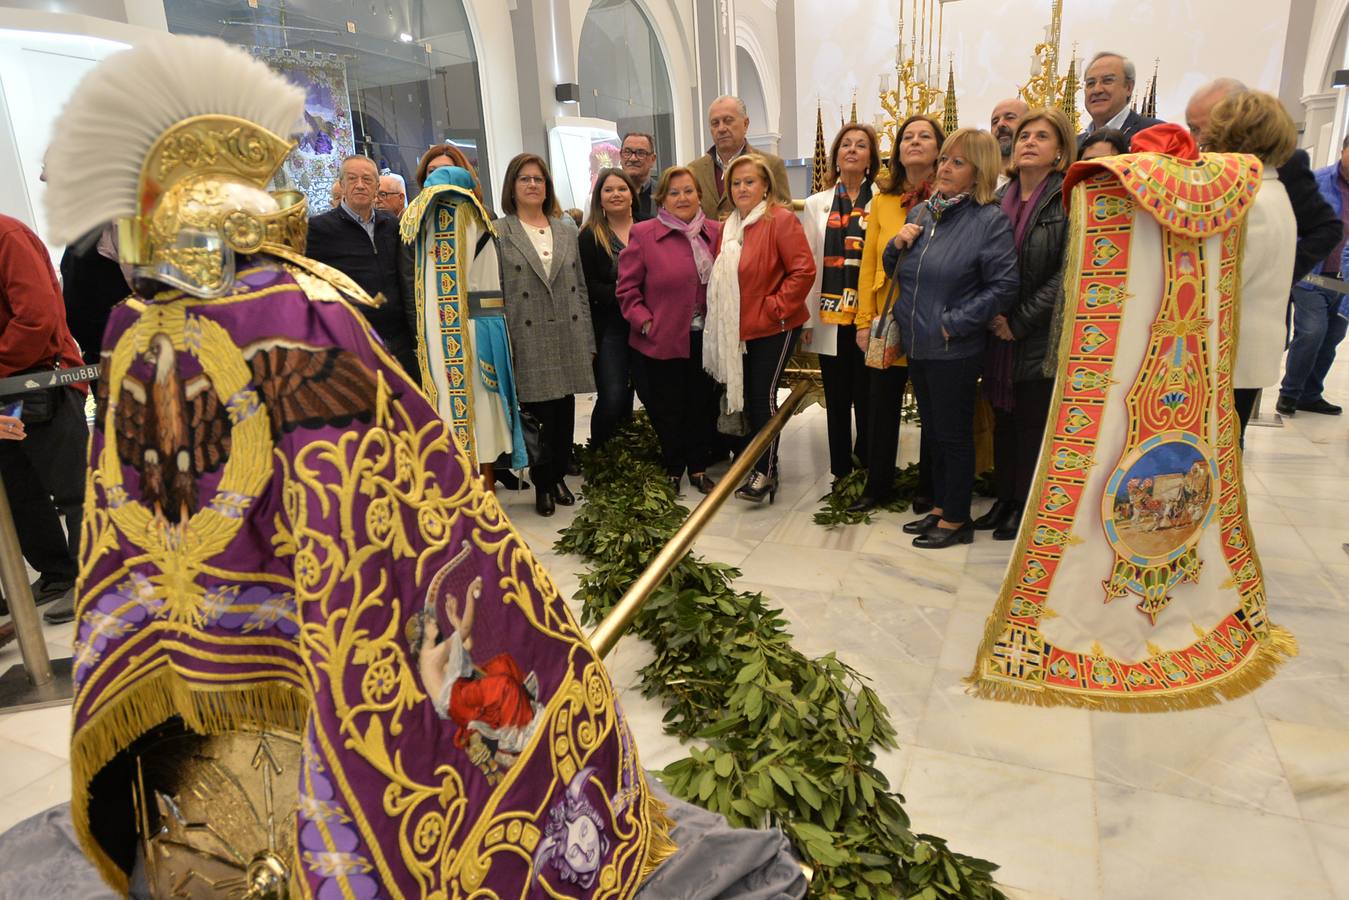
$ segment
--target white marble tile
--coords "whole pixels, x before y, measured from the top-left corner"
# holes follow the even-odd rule
[[[1349,828],[1341,828],[1315,823],[1306,823],[1333,893],[1334,900],[1349,900]]]
[[[969,674],[973,669],[978,649],[982,640],[988,617],[992,610],[991,602],[986,611],[977,611],[960,607],[953,610],[948,620],[946,634],[938,664],[939,668],[959,672],[962,676]]]
[[[1238,718],[1203,709],[1159,714],[1093,713],[1091,722],[1096,778],[1102,782],[1225,805],[1252,808],[1292,817],[1298,816],[1298,809],[1263,721],[1257,718]]]
[[[839,590],[843,576],[848,569],[854,554],[843,551],[824,550],[765,543],[757,547],[742,563],[740,568],[745,578],[751,581],[832,594]]]
[[[1280,622],[1282,610],[1297,608],[1328,609],[1349,611],[1349,597],[1344,580],[1333,575],[1329,567],[1296,560],[1289,560],[1261,555],[1260,560],[1264,575],[1271,616],[1275,622]]]
[[[1307,820],[1349,828],[1349,731],[1273,721],[1268,727],[1302,817]]]
[[[1349,508],[1344,497],[1335,494],[1317,497],[1287,496],[1277,493],[1261,500],[1273,503],[1283,515],[1287,521],[1295,525],[1323,526],[1338,523],[1343,523],[1349,515]]]
[[[913,830],[941,835],[955,851],[988,859],[1002,866],[993,876],[999,881],[1038,894],[1084,900],[1101,897],[1097,868],[1097,814],[1090,780],[924,748],[916,749],[902,788]]]
[[[68,759],[71,728],[71,708],[67,705],[42,709],[31,710],[0,716],[0,736],[15,743],[36,749],[59,759]]]
[[[4,719],[0,719],[0,799],[21,789],[36,780],[64,766],[65,759],[8,739],[11,732]],[[5,805],[0,802],[0,810]]]
[[[858,600],[864,619],[852,633],[867,633],[883,635],[891,642],[891,648],[895,659],[931,667],[937,666],[950,613],[949,609],[924,605],[910,601],[906,595],[892,597],[862,596]]]
[[[866,653],[846,648],[838,651],[838,657],[866,677],[885,707],[896,732],[896,738],[902,746],[916,744],[920,724],[927,704],[935,670],[931,667],[872,656]]]
[[[739,566],[750,553],[758,546],[760,542],[724,536],[705,532],[694,541],[692,551],[707,561],[722,563],[733,566]]]
[[[1284,559],[1314,563],[1318,562],[1317,557],[1308,543],[1295,528],[1283,527],[1284,528],[1253,525],[1257,550],[1262,559],[1266,556]]]
[[[1296,530],[1310,548],[1317,560],[1326,565],[1336,565],[1345,563],[1349,558],[1344,549],[1345,545],[1349,543],[1349,516],[1343,516],[1336,520],[1332,520],[1322,525],[1297,525]]]
[[[1328,476],[1324,474],[1285,474],[1263,473],[1257,474],[1247,473],[1247,494],[1257,494],[1296,498],[1319,498],[1343,496],[1345,481],[1343,477]]]
[[[810,511],[791,511],[782,515],[777,525],[767,536],[766,541],[787,545],[821,549],[852,551],[860,550],[868,535],[866,525],[851,525],[829,528],[816,524],[813,520],[814,508]]]
[[[63,763],[53,770],[26,783],[17,790],[3,797],[0,803],[0,833],[16,824],[51,807],[70,800],[71,794],[71,773],[68,765]]]
[[[892,557],[869,553],[859,553],[854,556],[840,584],[839,594],[871,600],[893,600],[911,604],[938,607],[952,607],[956,598],[956,587],[961,577],[959,572],[944,568],[932,568],[920,566],[907,555]]]
[[[1143,898],[1222,898],[1226,900],[1254,900],[1320,898],[1328,896],[1330,889],[1303,822],[1294,819],[1098,782],[1096,788],[1100,843],[1100,864],[1105,900],[1139,900]]]
[[[1046,708],[980,699],[967,693],[963,673],[941,669],[936,675],[918,736],[921,746],[1089,779],[1093,777],[1092,730],[1088,711],[1063,707]]]
[[[1255,692],[1255,699],[1265,719],[1345,729],[1349,728],[1349,661],[1299,656],[1284,662],[1274,676]]]

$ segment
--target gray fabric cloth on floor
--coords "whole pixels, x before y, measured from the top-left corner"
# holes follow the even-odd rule
[[[120,896],[107,887],[79,848],[71,823],[69,803],[50,808],[21,822],[0,835],[0,900],[35,900],[39,898],[58,898],[72,900],[114,900]]]
[[[680,851],[663,863],[637,893],[641,900],[798,900],[806,896],[807,883],[781,830],[732,829],[721,816],[673,798],[651,777],[652,790],[669,808],[669,814],[676,824],[673,836]],[[113,900],[119,896],[107,887],[77,845],[67,802],[37,814],[0,834],[0,900],[37,900],[54,897],[63,900]],[[139,873],[131,894],[135,898],[146,897]]]
[[[663,863],[638,891],[639,900],[775,900],[782,898],[799,900],[807,895],[807,882],[784,834],[779,829],[757,830],[731,828],[722,816],[676,799],[666,792],[653,776],[649,778],[653,793],[669,806],[669,814],[677,824],[672,835],[680,851]]]

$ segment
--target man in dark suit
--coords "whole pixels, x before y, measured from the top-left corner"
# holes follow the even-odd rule
[[[1308,154],[1300,148],[1277,172],[1288,195],[1296,220],[1298,241],[1293,274],[1294,344],[1290,346],[1285,378],[1275,407],[1281,415],[1293,415],[1299,410],[1337,415],[1341,408],[1323,399],[1319,387],[1334,358],[1335,348],[1345,332],[1336,313],[1341,295],[1303,280],[1310,274],[1333,275],[1340,271],[1338,265],[1347,230],[1340,212],[1332,206],[1332,199],[1339,199],[1335,176],[1340,173],[1338,164],[1313,173]],[[1207,84],[1194,93],[1186,108],[1187,126],[1202,150],[1212,109],[1229,95],[1246,90],[1245,85],[1236,79],[1221,78]]]
[[[653,136],[647,133],[629,132],[623,136],[620,155],[622,169],[631,178],[638,188],[635,216],[635,221],[642,221],[654,218],[657,212],[653,198],[655,183],[652,173],[657,161]]]
[[[1103,51],[1096,54],[1087,66],[1083,81],[1086,108],[1091,118],[1086,130],[1078,136],[1079,151],[1087,135],[1100,128],[1114,128],[1120,130],[1130,141],[1137,132],[1163,122],[1159,119],[1142,116],[1130,109],[1129,104],[1136,83],[1136,70],[1132,61],[1115,52]]]
[[[400,267],[404,264],[399,242],[398,221],[390,214],[375,207],[379,181],[378,169],[372,159],[362,155],[352,155],[343,160],[340,179],[343,193],[340,205],[309,220],[307,255],[346,274],[371,296],[382,295],[385,303],[378,309],[362,306],[361,310],[390,353],[416,381],[419,370],[409,320],[408,308],[413,301],[403,294]]]

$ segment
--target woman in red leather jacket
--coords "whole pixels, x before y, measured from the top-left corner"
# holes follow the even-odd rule
[[[774,186],[767,162],[755,153],[735,159],[726,170],[726,178],[735,208],[723,226],[708,290],[708,321],[704,336],[703,359],[706,370],[726,386],[727,412],[745,411],[751,435],[766,424],[777,408],[777,386],[808,315],[804,300],[813,283],[816,266],[804,231],[794,213],[773,201]],[[778,482],[776,438],[736,496],[753,502],[774,498]]]

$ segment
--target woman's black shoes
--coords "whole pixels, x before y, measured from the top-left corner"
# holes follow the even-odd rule
[[[560,480],[550,491],[552,499],[557,505],[566,506],[573,506],[576,498],[564,482]]]
[[[928,514],[921,519],[912,521],[904,525],[902,529],[905,533],[915,535],[921,535],[925,533],[930,529],[936,527],[941,518],[938,514]]]
[[[994,540],[1001,541],[1013,540],[1018,536],[1023,512],[1022,508],[1017,507],[1002,519],[994,530],[992,536]]]
[[[968,521],[956,528],[948,529],[936,526],[922,534],[918,535],[913,541],[913,546],[925,549],[941,549],[957,544],[967,544],[972,543],[975,529],[972,522]]]
[[[770,505],[774,502],[777,486],[777,479],[756,471],[749,478],[735,493],[736,498],[760,504],[767,495]]]
[[[985,514],[974,519],[973,524],[975,530],[991,530],[997,528],[1002,522],[1008,511],[1014,507],[1013,502],[997,499]]]
[[[914,513],[919,514],[927,513],[935,508],[935,504],[932,498],[927,497],[915,496],[911,503],[911,508]]]
[[[536,490],[536,510],[539,515],[546,517],[554,516],[555,510],[555,506],[554,499],[550,491],[539,486]]]
[[[709,493],[716,484],[705,472],[689,474],[689,482],[691,486],[695,488],[704,495]]]

